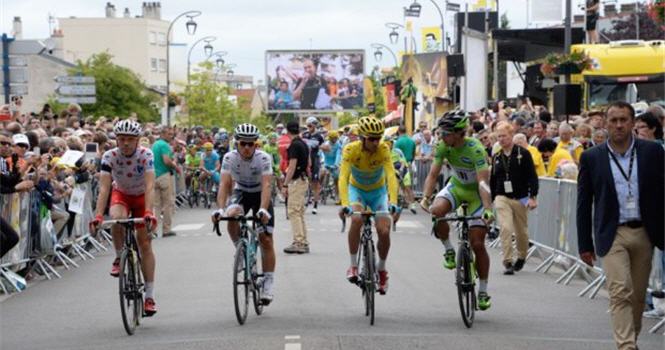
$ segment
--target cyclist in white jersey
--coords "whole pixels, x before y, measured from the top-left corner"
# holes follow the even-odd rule
[[[252,209],[255,216],[259,217],[266,228],[258,226],[259,239],[262,251],[262,265],[264,274],[263,291],[260,297],[263,304],[268,305],[273,299],[272,285],[274,280],[275,254],[272,235],[274,226],[274,213],[271,201],[271,188],[273,173],[271,156],[266,152],[256,149],[259,135],[258,128],[251,124],[242,124],[236,127],[234,134],[237,142],[237,148],[224,155],[221,167],[221,178],[217,201],[220,209],[213,213],[213,221],[216,214],[222,217],[230,217],[244,215]],[[228,228],[229,234],[234,244],[238,241],[240,229],[238,222],[228,221]]]
[[[118,147],[105,152],[102,159],[95,219],[90,222],[90,230],[95,232],[103,220],[103,216],[110,196],[110,206],[109,213],[112,220],[127,219],[131,213],[131,218],[144,218],[148,226],[141,224],[136,225],[137,239],[140,251],[142,270],[146,280],[144,309],[146,316],[151,316],[158,312],[154,297],[155,258],[152,249],[149,230],[156,227],[157,221],[152,211],[154,184],[155,179],[153,154],[151,150],[138,145],[139,137],[142,131],[139,123],[131,120],[121,120],[114,126]],[[111,229],[116,256],[110,274],[114,277],[118,277],[120,268],[120,255],[124,240],[124,227],[115,224]]]

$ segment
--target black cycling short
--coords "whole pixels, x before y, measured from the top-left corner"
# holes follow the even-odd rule
[[[260,208],[261,200],[261,192],[246,192],[238,189],[234,189],[230,200],[229,205],[241,205],[245,216],[251,210],[253,215],[257,214]],[[272,235],[274,227],[274,214],[273,205],[271,201],[268,208],[268,211],[271,217],[269,221],[266,225],[267,233]],[[262,226],[257,223],[256,227],[259,234],[263,232]]]
[[[596,30],[596,23],[599,17],[598,13],[594,13],[596,14],[588,15],[586,17],[586,29],[587,31],[591,31]]]
[[[317,157],[312,160],[311,169],[311,173],[310,180],[313,182],[319,182],[320,174],[320,159]]]

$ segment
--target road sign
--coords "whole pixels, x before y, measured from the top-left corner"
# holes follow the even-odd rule
[[[83,96],[96,95],[95,85],[61,85],[57,87],[56,92],[61,95],[76,95]]]
[[[407,17],[419,17],[420,13],[420,11],[412,10],[408,8],[404,8],[404,16]]]
[[[22,95],[20,96],[28,95],[28,85],[26,84],[10,84],[10,90],[9,94],[12,95]],[[4,88],[2,88],[2,92],[4,95]]]
[[[460,8],[460,4],[448,2],[446,2],[446,10],[448,11],[455,12],[459,12],[461,7]]]
[[[91,76],[56,76],[54,80],[58,83],[73,84],[94,84],[95,82],[95,78]]]
[[[96,103],[96,97],[94,96],[62,96],[58,96],[57,99],[58,102],[68,104],[66,103],[88,104],[92,104]]]
[[[29,80],[29,73],[27,67],[14,67],[10,66],[9,69],[10,83],[27,83]],[[4,81],[4,73],[0,70],[0,82]]]

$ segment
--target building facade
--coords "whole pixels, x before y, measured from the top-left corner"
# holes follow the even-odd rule
[[[116,13],[115,6],[110,3],[106,4],[105,17],[95,18],[79,18],[75,17],[59,18],[59,42],[55,51],[64,61],[75,62],[79,60],[85,60],[98,53],[107,52],[113,56],[113,63],[128,68],[141,77],[148,86],[161,91],[166,91],[166,76],[167,34],[169,22],[161,19],[161,4],[157,2],[143,2],[141,15],[132,17],[127,7],[119,17]]]

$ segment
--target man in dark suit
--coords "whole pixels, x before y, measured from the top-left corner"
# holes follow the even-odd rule
[[[623,102],[614,102],[607,108],[607,127],[609,134],[608,142],[596,146],[584,152],[581,157],[578,181],[577,222],[579,254],[584,263],[592,265],[596,253],[603,258],[603,265],[607,278],[614,338],[618,348],[636,350],[637,337],[641,329],[641,322],[652,259],[653,246],[663,249],[665,197],[665,177],[664,152],[662,146],[654,142],[636,139],[632,134],[635,112],[630,104]]]

